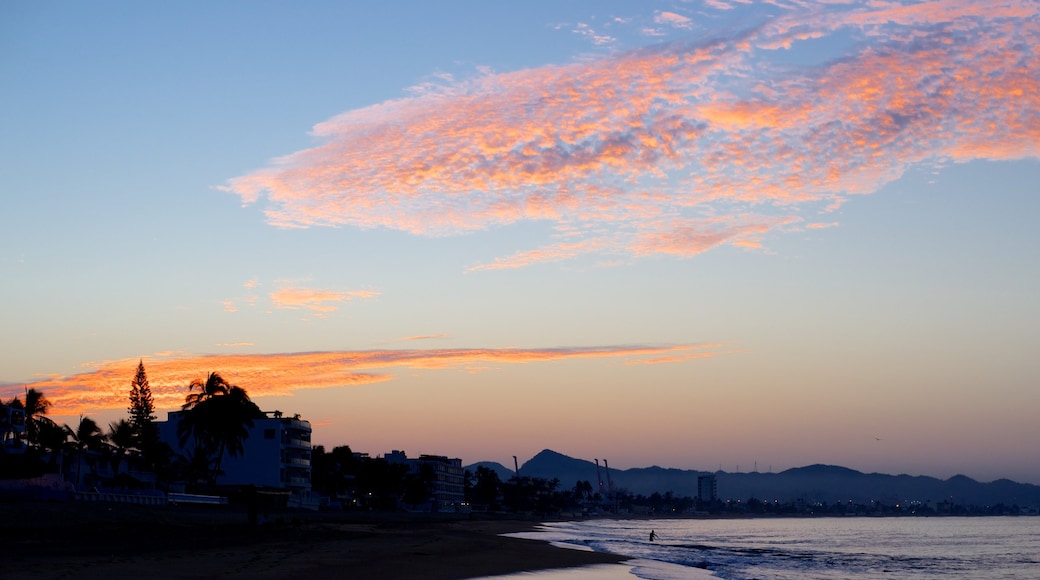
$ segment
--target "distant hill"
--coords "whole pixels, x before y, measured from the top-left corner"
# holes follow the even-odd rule
[[[720,499],[746,500],[753,497],[763,500],[787,502],[799,499],[829,503],[851,500],[855,503],[866,503],[872,500],[881,500],[886,503],[917,501],[936,503],[947,499],[957,504],[1040,506],[1040,486],[1013,482],[1005,479],[984,483],[959,475],[943,480],[926,476],[867,474],[845,467],[826,465],[811,465],[774,473],[741,473],[715,472]],[[697,496],[697,476],[711,473],[703,471],[672,469],[654,466],[621,470],[609,469],[609,480],[616,489],[624,489],[635,494],[672,493],[678,496]],[[601,460],[598,474],[594,461],[574,458],[546,449],[521,465],[519,474],[549,479],[558,478],[562,488],[572,488],[577,481],[588,480],[596,489],[602,479],[604,492],[608,485],[608,475]],[[482,465],[495,470],[503,481],[513,476],[513,470],[494,462],[481,462],[465,467],[471,471]]]
[[[490,469],[498,474],[500,480],[505,481],[514,476],[513,470],[510,469],[497,462],[484,461],[482,462],[478,462],[467,466],[464,468],[475,473],[478,467],[484,467]]]

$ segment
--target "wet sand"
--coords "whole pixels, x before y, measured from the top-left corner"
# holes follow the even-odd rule
[[[498,534],[531,530],[538,521],[394,515],[291,513],[267,514],[263,525],[249,526],[245,513],[220,507],[195,508],[63,503],[4,503],[0,507],[9,525],[0,532],[6,569],[35,578],[283,578],[319,579],[323,578],[457,580],[526,571],[621,562],[625,557],[553,547],[541,541],[503,537]]]

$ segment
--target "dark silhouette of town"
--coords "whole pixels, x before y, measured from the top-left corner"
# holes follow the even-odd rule
[[[521,466],[515,457],[512,469],[489,461],[463,467],[461,459],[435,455],[411,456],[396,450],[376,458],[347,447],[311,446],[311,424],[297,415],[261,411],[244,390],[214,372],[187,385],[184,406],[158,422],[143,360],[131,381],[128,396],[128,418],[110,424],[106,430],[86,416],[75,426],[59,425],[47,416],[51,406],[44,393],[32,388],[0,406],[0,498],[151,504],[237,504],[247,510],[251,523],[260,523],[261,513],[290,508],[343,511],[520,514],[555,517],[611,515],[657,516],[842,515],[1009,515],[1038,514],[1040,486],[1001,480],[984,484],[961,475],[948,479],[868,474],[840,467],[818,465],[772,473],[735,473],[651,468],[611,470],[607,460],[581,461],[546,449]]]

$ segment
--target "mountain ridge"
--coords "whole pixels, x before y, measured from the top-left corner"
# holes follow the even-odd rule
[[[599,467],[592,461],[571,457],[550,449],[544,449],[519,467],[520,475],[560,480],[560,488],[571,488],[579,481],[588,481],[601,492],[607,492],[611,483],[615,489],[645,495],[670,492],[678,496],[697,497],[697,477],[704,475],[715,475],[720,499],[744,500],[755,498],[763,500],[824,502],[828,504],[849,501],[864,503],[875,501],[890,503],[919,501],[934,504],[948,501],[955,504],[985,506],[998,504],[1028,506],[1040,506],[1040,486],[1016,482],[1003,478],[987,483],[959,474],[944,480],[930,476],[901,474],[864,473],[844,466],[817,464],[792,468],[776,473],[685,470],[656,466],[622,469]],[[496,462],[484,461],[465,466],[472,471],[481,466],[494,470],[504,482],[514,475],[514,471]]]

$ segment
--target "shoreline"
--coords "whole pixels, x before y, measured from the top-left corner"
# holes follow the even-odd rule
[[[29,502],[1,502],[0,507],[12,524],[0,531],[0,539],[5,547],[5,566],[32,571],[34,578],[115,578],[149,576],[154,579],[212,577],[245,578],[324,577],[391,580],[421,577],[432,580],[465,580],[524,572],[578,569],[593,565],[626,562],[627,557],[604,553],[561,548],[540,540],[507,537],[501,534],[534,531],[541,520],[516,518],[458,517],[405,514],[282,512],[269,514],[265,524],[250,527],[244,510],[194,507]]]

